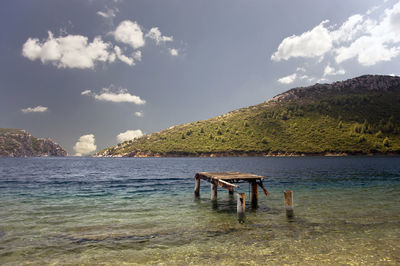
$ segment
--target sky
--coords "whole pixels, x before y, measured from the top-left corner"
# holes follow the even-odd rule
[[[282,0],[278,1],[266,0],[141,0],[38,0],[34,1],[4,0],[0,12],[0,127],[25,129],[36,137],[48,137],[60,144],[72,155],[88,155],[117,143],[167,128],[174,125],[211,118],[239,108],[261,103],[291,88],[338,81],[366,74],[400,75],[400,1],[345,0]]]

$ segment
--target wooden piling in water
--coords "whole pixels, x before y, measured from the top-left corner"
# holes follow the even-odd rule
[[[244,223],[245,215],[245,193],[238,193],[237,196],[237,211],[238,221],[242,223],[243,221]]]
[[[264,187],[262,181],[265,177],[252,174],[235,172],[198,172],[195,176],[195,188],[194,192],[195,196],[200,196],[200,181],[201,179],[211,183],[211,199],[215,205],[217,202],[217,191],[218,187],[228,190],[230,199],[234,199],[234,189],[240,187],[237,183],[251,183],[252,189],[252,194],[251,199],[253,207],[257,207],[258,203],[258,190],[257,186],[260,186],[266,196],[269,195],[267,191]],[[245,209],[245,194],[241,192],[238,196],[238,203],[237,207],[238,217],[241,221],[244,217]]]
[[[258,203],[258,187],[256,182],[254,181],[252,182],[251,183],[251,201],[252,207],[257,207]]]
[[[211,200],[215,201],[216,199],[217,201],[217,193],[218,185],[216,183],[212,183],[211,186]]]
[[[200,196],[200,179],[196,174],[195,181],[195,188],[194,192],[195,196],[198,196],[196,197]]]
[[[289,219],[290,218],[294,216],[293,203],[293,191],[286,190],[285,192],[284,190],[284,203],[286,211],[286,215]]]

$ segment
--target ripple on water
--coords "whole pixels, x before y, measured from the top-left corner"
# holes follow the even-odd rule
[[[78,158],[0,159],[0,261],[5,264],[23,264],[28,261],[34,264],[118,264],[123,262],[145,264],[196,264],[231,265],[241,264],[400,264],[400,159],[396,157],[390,158],[314,158],[150,158],[130,159]],[[193,197],[194,173],[199,171],[233,171],[250,172],[268,177],[264,183],[271,194],[268,198],[259,193],[259,208],[253,209],[247,204],[246,223],[238,224],[236,214],[236,199],[223,190],[218,191],[218,200],[215,205],[209,200],[210,184],[201,183],[201,195],[198,200]],[[283,192],[287,189],[294,190],[295,215],[293,219],[287,219],[283,207]],[[248,193],[250,188],[245,184],[241,184],[240,192]]]

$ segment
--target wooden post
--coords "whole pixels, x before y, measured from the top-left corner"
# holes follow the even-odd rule
[[[195,188],[194,193],[196,197],[199,197],[200,195],[200,179],[197,175],[195,178]]]
[[[238,221],[241,223],[243,223],[245,219],[245,193],[238,193],[237,196],[237,211]]]
[[[286,211],[286,215],[288,218],[292,218],[294,216],[293,203],[293,191],[287,191],[289,190],[285,191],[284,192],[284,202]]]
[[[217,184],[213,183],[211,185],[211,200],[215,201],[216,199],[217,201],[217,191],[218,187]]]
[[[257,207],[258,203],[258,187],[256,182],[251,182],[251,201],[252,207]]]

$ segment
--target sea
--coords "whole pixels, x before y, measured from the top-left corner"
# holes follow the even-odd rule
[[[160,265],[280,265],[285,264],[310,265],[400,265],[400,157],[241,157],[219,158],[97,158],[68,157],[64,158],[0,158],[0,265]],[[246,194],[246,217],[243,223],[238,222],[236,206],[236,192],[233,196],[223,189],[218,189],[218,201],[210,201],[210,184],[201,180],[200,197],[194,197],[195,173],[209,171],[234,171],[264,175],[264,185],[271,195],[265,196],[260,189],[258,208],[250,206],[250,189],[247,183],[239,184],[238,192]],[[287,217],[284,206],[284,190],[292,190],[294,199],[294,217]]]

